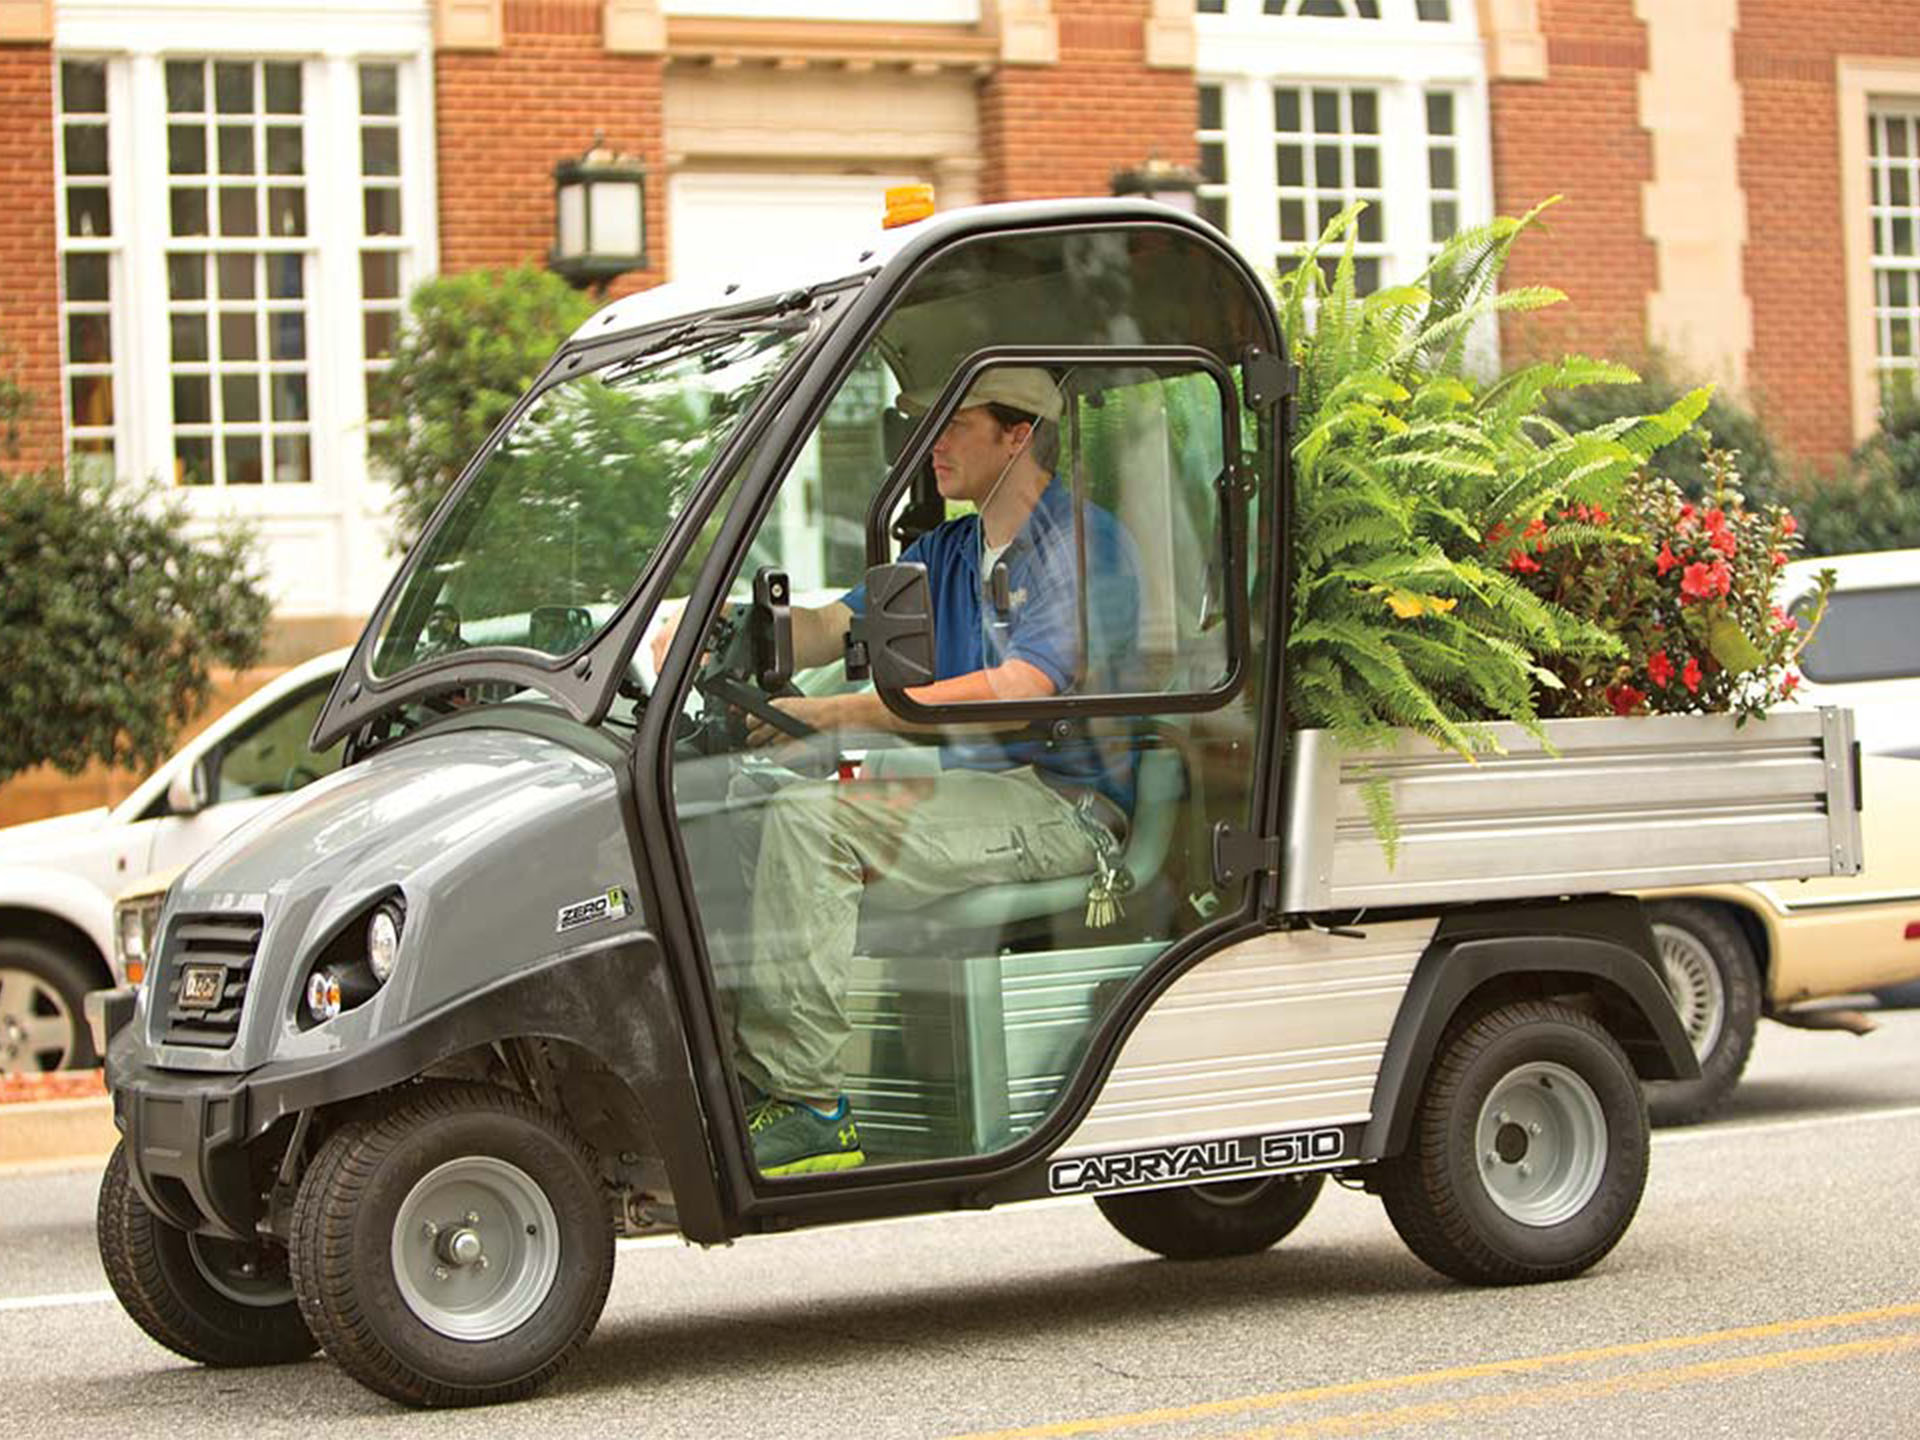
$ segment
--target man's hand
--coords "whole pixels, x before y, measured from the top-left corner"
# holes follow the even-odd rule
[[[769,697],[768,704],[817,731],[839,729],[843,723],[841,703],[849,697],[835,695],[819,697],[797,696]],[[758,747],[796,738],[757,716],[748,715],[747,743],[751,747]]]

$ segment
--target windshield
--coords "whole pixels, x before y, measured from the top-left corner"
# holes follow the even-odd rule
[[[560,658],[583,648],[630,593],[670,526],[694,496],[716,454],[801,343],[806,327],[798,321],[692,343],[669,354],[631,357],[557,384],[542,393],[501,438],[446,521],[433,531],[404,588],[383,619],[373,652],[372,671],[383,680],[452,653],[476,647],[513,646]]]

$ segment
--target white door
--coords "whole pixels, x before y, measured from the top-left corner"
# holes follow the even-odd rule
[[[841,257],[851,271],[864,238],[877,234],[885,212],[885,193],[892,186],[915,183],[921,178],[910,174],[848,175],[752,173],[691,173],[674,176],[669,190],[672,279],[735,278],[788,269],[797,257]],[[822,582],[822,545],[800,545],[800,530],[815,525],[820,506],[818,456],[812,449],[797,462],[795,482],[782,487],[780,519],[793,589],[803,595]]]

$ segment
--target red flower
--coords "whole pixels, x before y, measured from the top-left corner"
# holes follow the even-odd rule
[[[1724,528],[1715,532],[1710,542],[1710,548],[1720,551],[1728,557],[1732,557],[1736,553],[1737,543],[1732,531]]]
[[[1799,527],[1796,520],[1790,512],[1783,512],[1781,520],[1781,533],[1786,536],[1791,536],[1797,533]]]
[[[1682,682],[1690,693],[1697,693],[1702,677],[1702,672],[1698,659],[1690,656],[1681,674]]]
[[[1800,683],[1801,677],[1797,672],[1787,671],[1783,679],[1782,686],[1782,694],[1783,698],[1791,695]]]
[[[1608,687],[1604,693],[1615,714],[1621,716],[1631,715],[1646,699],[1646,693],[1626,684],[1621,683]]]
[[[1548,548],[1548,527],[1543,518],[1536,518],[1523,530],[1523,539],[1531,538],[1536,540],[1534,548],[1537,553],[1545,553]]]
[[[1787,562],[1788,558],[1786,554],[1780,551],[1774,551],[1770,558],[1772,567],[1776,569],[1784,567]]]
[[[1780,607],[1776,605],[1771,608],[1774,631],[1784,633],[1796,628],[1796,621]]]
[[[1507,564],[1509,569],[1517,573],[1529,573],[1539,571],[1541,567],[1538,562],[1521,550],[1516,549],[1510,553]]]
[[[1684,503],[1681,507],[1679,513],[1679,520],[1682,528],[1691,528],[1696,514],[1695,506],[1690,503]]]
[[[1610,523],[1610,517],[1607,511],[1595,506],[1590,513],[1590,518],[1592,523],[1603,526]]]
[[[1683,571],[1681,589],[1683,600],[1703,600],[1725,597],[1731,590],[1731,572],[1724,560],[1716,558],[1711,562],[1699,562],[1687,565]]]
[[[1655,652],[1649,657],[1646,669],[1651,680],[1656,687],[1665,688],[1670,684],[1675,672],[1675,667],[1663,648]]]
[[[1505,538],[1508,532],[1506,524],[1502,522],[1495,525],[1486,538],[1486,546],[1491,549],[1498,546]]]
[[[1716,536],[1724,530],[1726,525],[1726,516],[1724,511],[1716,507],[1705,513],[1704,522],[1709,533]]]
[[[1680,564],[1679,559],[1673,553],[1668,543],[1663,541],[1660,553],[1656,558],[1657,575],[1663,578],[1669,570]]]

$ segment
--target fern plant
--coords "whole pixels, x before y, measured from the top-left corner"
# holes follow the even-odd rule
[[[1543,398],[1559,388],[1634,381],[1631,369],[1579,356],[1524,367],[1488,384],[1468,364],[1473,327],[1492,316],[1542,308],[1566,297],[1546,287],[1494,288],[1514,243],[1537,223],[1545,205],[1518,219],[1502,218],[1453,237],[1416,283],[1358,296],[1352,255],[1358,204],[1339,215],[1275,290],[1297,370],[1294,545],[1297,582],[1289,641],[1292,722],[1329,729],[1350,750],[1374,748],[1407,729],[1470,758],[1495,746],[1488,722],[1513,721],[1541,739],[1538,696],[1559,684],[1549,659],[1615,656],[1621,645],[1610,631],[1533,593],[1488,550],[1488,536],[1523,535],[1551,511],[1615,512],[1621,488],[1654,451],[1687,431],[1707,405],[1709,391],[1696,389],[1662,412],[1570,431],[1540,413]],[[1397,834],[1384,781],[1364,787],[1370,817],[1391,861]],[[1579,536],[1561,526],[1558,540],[1633,543],[1633,538],[1595,520]],[[1324,268],[1320,256],[1337,245],[1338,262]]]

